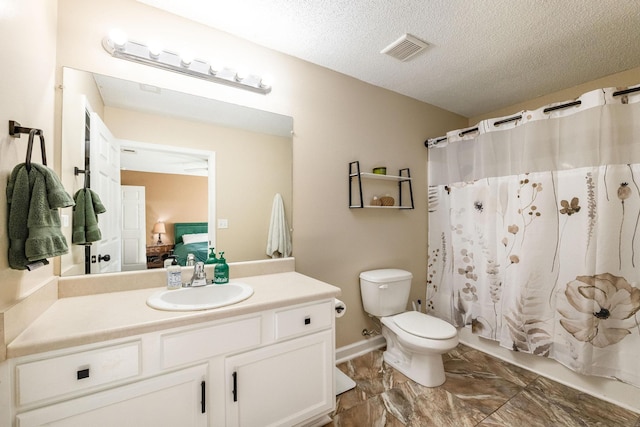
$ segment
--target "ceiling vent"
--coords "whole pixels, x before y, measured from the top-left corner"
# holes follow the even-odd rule
[[[386,54],[401,61],[406,61],[413,57],[427,48],[429,44],[409,34],[404,34],[404,35],[381,51],[382,54]]]

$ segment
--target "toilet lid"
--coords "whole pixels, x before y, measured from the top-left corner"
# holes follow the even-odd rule
[[[429,339],[446,339],[453,338],[458,333],[452,325],[441,319],[416,311],[408,311],[394,316],[393,318],[397,326],[410,334]]]

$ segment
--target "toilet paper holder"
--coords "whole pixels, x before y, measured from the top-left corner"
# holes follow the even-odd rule
[[[340,300],[336,299],[334,299],[334,305],[335,317],[337,318],[341,317],[345,314],[346,310],[346,306],[344,302]]]

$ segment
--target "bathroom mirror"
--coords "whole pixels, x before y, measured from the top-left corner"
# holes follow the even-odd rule
[[[156,221],[164,221],[167,233],[161,237],[163,243],[174,244],[173,223],[209,222],[209,232],[214,234],[216,251],[224,251],[228,262],[268,259],[265,252],[273,200],[276,193],[282,194],[287,219],[290,226],[292,215],[292,118],[277,114],[157,87],[64,67],[63,74],[61,180],[71,195],[84,186],[84,175],[74,173],[75,168],[85,170],[85,136],[88,109],[96,114],[116,140],[123,141],[123,156],[131,153],[131,147],[164,147],[168,154],[165,158],[153,158],[144,153],[142,164],[160,163],[169,160],[168,165],[187,162],[179,159],[180,154],[195,153],[201,157],[200,164],[193,164],[191,170],[207,168],[209,174],[216,173],[208,181],[209,187],[198,184],[156,185],[167,180],[174,184],[183,176],[174,170],[163,178],[158,175],[147,175],[143,181],[147,194],[155,194],[145,201],[147,213],[154,212],[141,227],[145,230],[146,244],[152,249],[160,236],[151,232]],[[61,276],[85,274],[85,246],[71,245],[72,213],[70,208],[61,212],[64,232],[70,244],[70,253],[61,257]],[[97,182],[102,178],[91,172],[91,189],[100,188]],[[127,173],[131,175],[157,172],[134,172],[126,162]],[[206,159],[211,153],[214,164],[206,168]],[[99,227],[110,227],[98,215]],[[182,208],[163,211],[162,205]],[[208,218],[207,210],[215,212],[215,216]],[[166,171],[169,166],[159,167]]]

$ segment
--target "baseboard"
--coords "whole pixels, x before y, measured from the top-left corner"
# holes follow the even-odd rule
[[[532,355],[519,352],[515,352],[499,346],[497,342],[481,338],[466,328],[461,328],[459,332],[459,339],[461,343],[512,364],[534,372],[540,375],[585,393],[640,414],[640,401],[638,397],[639,389],[631,385],[611,379],[601,377],[581,375],[567,368],[560,363],[552,359]]]
[[[329,415],[323,415],[323,416],[317,419],[301,424],[298,425],[298,427],[321,427],[330,424],[332,421]]]
[[[336,349],[336,364],[342,363],[385,346],[386,345],[386,341],[382,335],[378,335],[374,337],[362,340],[346,346],[341,347]]]

